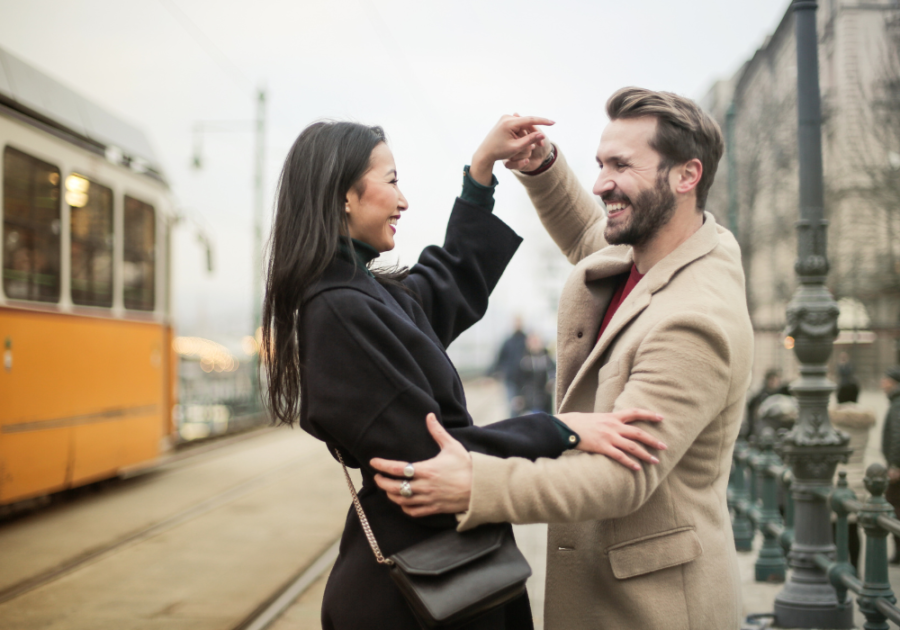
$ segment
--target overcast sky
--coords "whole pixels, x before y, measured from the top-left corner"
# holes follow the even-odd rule
[[[587,187],[597,174],[593,156],[605,121],[602,105],[617,88],[631,84],[701,98],[715,79],[731,76],[775,28],[789,5],[789,0],[730,1],[612,0],[499,1],[487,0],[291,0],[0,0],[0,46],[145,130],[165,170],[179,208],[189,217],[175,238],[175,311],[180,331],[214,337],[245,334],[250,328],[252,192],[252,134],[244,132],[209,134],[204,139],[204,169],[191,170],[192,128],[197,121],[249,121],[254,116],[254,89],[263,85],[268,93],[265,192],[268,219],[282,158],[301,129],[318,118],[338,118],[382,125],[388,133],[409,207],[398,227],[396,257],[411,265],[424,245],[440,242],[465,163],[501,113],[544,115],[558,122],[550,131]],[[551,336],[555,295],[569,267],[543,232],[519,184],[499,166],[496,213],[527,239],[497,290],[481,336],[499,333],[514,312],[523,312],[530,325]],[[215,242],[216,270],[208,275],[193,223],[200,223]]]

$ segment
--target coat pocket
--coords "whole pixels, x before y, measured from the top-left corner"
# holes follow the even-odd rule
[[[622,580],[690,562],[703,554],[700,540],[693,527],[681,527],[615,545],[607,550],[612,570],[616,578]]]

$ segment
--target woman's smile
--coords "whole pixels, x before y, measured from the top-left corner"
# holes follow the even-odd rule
[[[351,237],[366,243],[381,253],[393,249],[397,223],[403,211],[407,209],[408,203],[398,186],[397,172],[392,153],[386,144],[381,143],[372,151],[369,169],[357,185],[348,192],[346,210],[348,217],[348,230]]]

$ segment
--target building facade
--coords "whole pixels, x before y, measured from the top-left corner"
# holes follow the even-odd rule
[[[900,362],[900,2],[893,0],[862,1],[821,0],[818,9],[819,66],[823,113],[823,151],[825,182],[825,214],[829,221],[829,288],[843,309],[835,354],[847,353],[863,386],[874,386],[885,366]],[[786,307],[795,292],[796,224],[799,213],[796,88],[796,48],[793,14],[789,7],[777,29],[732,78],[714,83],[702,102],[720,123],[727,137],[728,151],[710,195],[709,209],[735,232],[742,248],[749,306],[756,333],[755,381],[759,383],[766,368],[780,368],[789,379],[796,374],[796,360],[783,333]]]

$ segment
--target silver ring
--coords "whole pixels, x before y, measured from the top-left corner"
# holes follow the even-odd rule
[[[400,495],[403,497],[408,498],[413,496],[413,492],[411,488],[410,481],[405,480],[400,483]]]
[[[411,479],[414,477],[415,471],[412,463],[408,463],[403,470],[403,473],[406,478]]]

